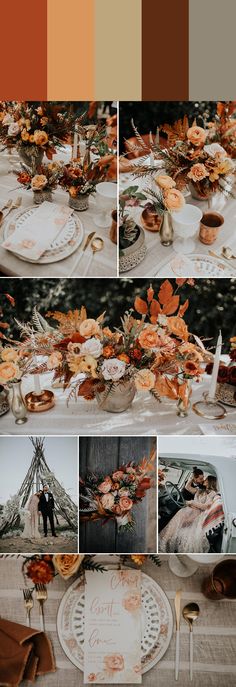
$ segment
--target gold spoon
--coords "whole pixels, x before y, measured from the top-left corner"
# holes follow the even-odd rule
[[[0,213],[0,227],[2,223],[4,218],[3,210],[7,209],[11,207],[13,201],[9,199],[3,207],[1,208]]]
[[[190,632],[189,639],[190,639],[190,643],[189,647],[190,651],[190,664],[189,662],[190,670],[190,681],[192,681],[193,677],[193,624],[198,618],[200,613],[200,609],[197,603],[189,603],[183,608],[182,613],[184,620],[188,623]]]
[[[100,252],[103,249],[104,245],[104,241],[103,239],[99,237],[95,237],[91,242],[90,244],[92,251],[92,253],[88,262],[86,270],[83,276],[86,276],[89,270],[93,257],[96,252]]]
[[[228,260],[232,259],[236,259],[236,257],[233,253],[230,247],[224,246],[222,248],[222,255]]]

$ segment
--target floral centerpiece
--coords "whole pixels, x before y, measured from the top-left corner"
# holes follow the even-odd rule
[[[0,141],[8,148],[16,147],[20,155],[22,160],[26,165],[35,169],[42,161],[44,152],[50,160],[53,155],[56,151],[56,147],[61,146],[67,139],[71,123],[71,117],[67,111],[61,112],[56,112],[52,103],[48,102],[43,102],[38,104],[34,104],[27,102],[19,102],[15,103],[5,103],[5,108],[0,113]]]
[[[121,466],[110,475],[90,473],[84,479],[80,478],[80,521],[94,521],[101,519],[105,522],[110,519],[114,519],[117,523],[118,529],[127,530],[133,529],[135,524],[135,519],[132,511],[134,505],[138,504],[144,497],[146,493],[153,485],[150,475],[155,470],[155,464],[156,452],[152,451],[151,455],[137,464],[133,461]]]
[[[208,132],[194,122],[192,126],[190,126],[186,115],[183,120],[179,120],[172,126],[168,124],[163,125],[162,129],[167,136],[167,148],[161,148],[156,142],[150,141],[150,149],[156,159],[162,162],[164,171],[172,180],[177,189],[181,190],[189,186],[193,196],[199,199],[204,199],[217,191],[222,191],[228,196],[230,192],[230,175],[235,175],[235,164],[223,147],[217,143],[207,143]],[[159,175],[155,166],[148,166],[142,163],[140,167],[134,166],[132,172],[137,177],[150,175],[154,176],[157,183]],[[139,147],[142,149],[143,142],[141,137],[135,129]]]
[[[33,170],[22,170],[20,173],[16,171],[17,177],[17,181],[25,188],[33,191],[35,204],[39,204],[45,200],[52,201],[52,193],[56,188],[59,182],[62,172],[62,165],[57,162],[50,162],[46,165],[42,164],[37,170],[37,174],[35,174]]]
[[[88,210],[89,196],[95,193],[97,184],[105,179],[106,175],[106,166],[102,168],[98,162],[88,162],[86,157],[82,160],[76,160],[64,166],[62,175],[60,179],[60,184],[69,194],[69,206],[76,210]]]
[[[234,159],[236,158],[236,120],[235,116],[236,108],[235,100],[230,102],[218,102],[217,105],[216,115],[213,121],[209,121],[207,124],[208,132],[208,141],[216,142],[220,143],[229,155]]]
[[[189,401],[189,382],[194,379],[198,380],[203,370],[202,363],[209,358],[201,341],[195,336],[192,341],[184,316],[189,304],[188,300],[181,304],[179,290],[187,280],[178,278],[175,291],[169,279],[163,282],[155,298],[153,287],[148,288],[146,300],[136,296],[133,309],[125,313],[121,321],[121,326],[113,331],[105,325],[103,312],[97,319],[88,318],[85,307],[65,313],[59,311],[47,313],[47,317],[56,322],[57,326],[48,325],[44,318],[34,315],[34,341],[33,345],[40,354],[46,356],[47,360],[43,365],[43,370],[54,370],[54,379],[63,382],[65,389],[70,388],[69,398],[78,396],[90,400],[96,398],[101,408],[113,412],[121,412],[129,407],[137,391],[150,392],[158,401],[163,396],[183,403],[187,409]],[[30,351],[32,346],[32,326],[23,325],[24,340],[21,344],[22,351]]]

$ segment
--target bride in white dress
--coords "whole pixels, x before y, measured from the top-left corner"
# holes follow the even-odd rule
[[[24,516],[24,529],[21,535],[22,538],[27,539],[37,539],[41,537],[38,527],[39,523],[39,513],[38,508],[39,500],[42,490],[32,495],[29,499],[25,507]]]

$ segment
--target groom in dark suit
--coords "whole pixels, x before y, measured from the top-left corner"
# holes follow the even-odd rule
[[[39,504],[38,508],[42,514],[44,530],[44,536],[47,537],[47,520],[49,519],[52,535],[53,537],[57,537],[55,530],[54,521],[54,513],[53,515],[54,507],[54,501],[53,494],[49,490],[48,485],[44,485],[42,494],[39,500]]]

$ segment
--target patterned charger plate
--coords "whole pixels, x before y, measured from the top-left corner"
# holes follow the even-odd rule
[[[169,257],[161,266],[155,275],[157,277],[165,277],[169,276],[174,277],[207,277],[212,278],[225,277],[236,278],[236,271],[229,266],[222,259],[202,254],[189,254],[185,256],[188,260],[186,270],[184,267],[184,259],[182,267],[180,262],[178,269],[178,254],[170,259]],[[189,266],[189,260],[192,264],[192,270]],[[179,257],[181,260],[181,255]]]
[[[50,246],[38,260],[36,264],[46,264],[56,262],[66,258],[74,252],[82,242],[84,234],[83,226],[81,220],[75,214],[71,214],[67,222],[59,234]],[[33,218],[34,214],[37,210],[37,206],[32,206],[19,213],[14,220],[9,220],[4,230],[4,241],[8,239],[12,234],[14,228],[19,229],[23,228],[26,221],[30,216],[32,219],[32,228],[33,226]],[[34,261],[17,254],[15,256],[26,262],[35,263]]]
[[[144,573],[141,573],[142,610],[141,614],[142,630],[141,653],[142,673],[149,671],[163,656],[169,645],[173,629],[173,619],[171,607],[168,598],[162,589],[154,580]],[[85,587],[83,577],[74,581],[63,596],[59,607],[57,619],[57,630],[59,639],[64,652],[70,661],[83,672],[84,664],[84,623]]]

